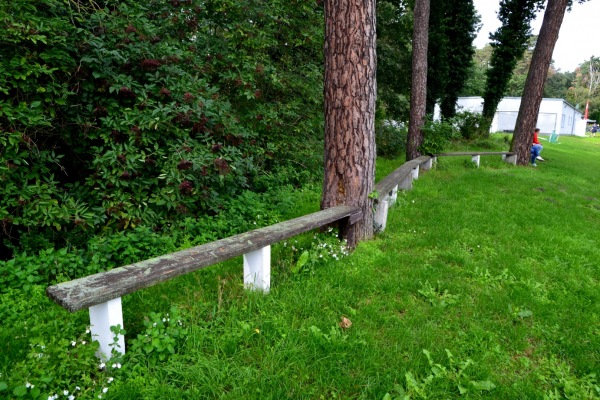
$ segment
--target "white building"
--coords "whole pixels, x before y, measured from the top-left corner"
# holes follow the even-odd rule
[[[541,134],[550,135],[554,130],[556,134],[567,135],[585,136],[585,131],[586,125],[582,118],[582,113],[569,103],[563,99],[553,98],[543,98],[541,104],[536,126],[541,129]],[[490,132],[513,132],[515,128],[516,122],[521,100],[521,97],[504,97],[499,104],[491,126]],[[460,97],[457,102],[457,111],[469,111],[477,113],[481,113],[483,108],[483,97]]]

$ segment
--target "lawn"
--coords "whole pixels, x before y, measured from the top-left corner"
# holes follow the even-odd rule
[[[538,168],[508,165],[495,156],[484,156],[477,170],[466,156],[441,158],[435,167],[418,178],[412,191],[399,194],[397,204],[390,210],[386,230],[346,255],[330,233],[304,235],[273,247],[272,291],[267,296],[243,290],[240,258],[122,298],[128,342],[127,355],[99,368],[86,330],[87,311],[69,314],[45,299],[42,288],[35,287],[27,293],[11,291],[2,295],[0,340],[8,344],[0,357],[0,395],[9,398],[69,398],[140,399],[425,399],[600,399],[600,326],[600,138],[561,138],[557,144],[546,143]],[[318,208],[318,190],[303,194],[296,209]],[[378,160],[378,177],[394,168],[393,160]]]

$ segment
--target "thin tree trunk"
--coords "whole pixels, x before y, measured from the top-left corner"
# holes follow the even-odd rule
[[[423,134],[422,129],[425,120],[427,93],[427,62],[430,0],[416,0],[415,4],[414,15],[412,62],[412,77],[411,90],[410,111],[406,158],[408,160],[416,158],[420,156],[419,148],[423,143]]]
[[[376,69],[375,0],[327,0],[325,4],[325,81],[324,85],[325,133],[325,171],[321,204],[322,209],[339,205],[359,206],[363,211],[363,220],[351,227],[348,233],[348,243],[352,247],[360,240],[372,237],[373,229],[372,200],[369,196],[374,186],[375,160],[375,137],[374,133],[376,89],[375,75]]]
[[[510,151],[517,152],[517,163],[521,165],[528,165],[530,158],[530,153],[533,137],[533,131],[536,126],[540,106],[542,101],[544,85],[552,58],[552,55],[569,1],[565,0],[549,0],[547,5],[539,35],[533,54],[522,97]]]

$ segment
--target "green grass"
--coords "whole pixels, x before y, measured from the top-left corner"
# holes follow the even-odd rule
[[[482,156],[480,169],[473,168],[468,157],[441,157],[436,167],[420,176],[411,192],[400,193],[397,204],[390,210],[386,231],[369,242],[362,242],[351,255],[335,260],[309,262],[295,273],[297,259],[304,250],[317,255],[313,235],[305,235],[273,247],[272,291],[269,295],[246,292],[242,286],[240,258],[128,296],[123,299],[128,341],[143,333],[155,318],[149,312],[166,313],[174,304],[180,311],[186,332],[175,340],[175,353],[159,359],[157,350],[151,353],[129,352],[103,399],[211,399],[377,399],[418,398],[443,399],[589,399],[600,398],[600,240],[600,139],[563,137],[558,144],[544,143],[543,157],[549,160],[536,168],[511,166],[495,156]],[[0,361],[1,380],[14,372],[13,367],[23,355],[19,350],[36,329],[70,339],[75,326],[85,330],[85,311],[70,315],[40,298],[32,311],[25,309],[2,327],[4,340],[19,335],[20,344]],[[304,193],[297,210],[310,210],[318,194]],[[378,170],[394,170],[394,160],[378,161]],[[29,318],[48,328],[25,328],[23,320]],[[343,330],[339,324],[345,316],[353,325]],[[56,321],[75,321],[64,331]],[[53,309],[52,322],[42,316]],[[9,301],[24,302],[16,293]]]

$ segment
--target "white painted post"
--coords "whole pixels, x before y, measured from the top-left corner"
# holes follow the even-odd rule
[[[388,198],[386,195],[385,200],[379,200],[377,208],[374,217],[374,226],[376,231],[381,232],[385,230],[387,222],[387,217],[389,206]]]
[[[270,245],[260,249],[244,254],[243,259],[244,267],[244,284],[247,289],[256,290],[261,290],[268,293],[270,289],[270,274],[271,248]]]
[[[480,155],[473,155],[472,158],[472,162],[476,164],[477,168],[479,168],[480,164]]]
[[[414,180],[418,179],[419,175],[419,166],[417,165],[412,171],[412,176],[413,180]]]
[[[436,156],[432,157],[432,162],[433,164],[437,164],[438,160],[438,158],[439,157]]]
[[[517,155],[515,154],[513,155],[503,155],[503,160],[508,163],[515,165],[517,165]]]
[[[124,328],[122,311],[121,298],[119,297],[106,302],[89,307],[92,340],[97,340],[100,345],[97,355],[100,359],[107,360],[111,358],[111,353],[114,343],[115,334],[110,330],[111,326],[118,326],[122,329]],[[124,335],[118,333],[117,346],[115,350],[122,354],[125,354],[125,348]]]
[[[411,174],[402,180],[398,185],[400,189],[405,190],[410,190],[412,189],[412,185],[413,177],[412,172]]]
[[[394,204],[397,200],[398,185],[396,185],[392,190],[389,195],[389,204],[390,206]]]
[[[421,163],[421,167],[424,169],[422,170],[430,170],[432,167],[433,160],[434,158],[432,157],[427,161],[422,164]]]

